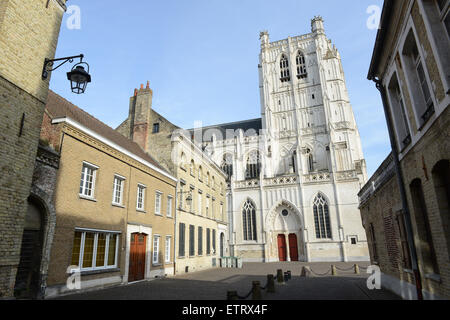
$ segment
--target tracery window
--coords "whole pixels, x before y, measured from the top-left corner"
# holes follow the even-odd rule
[[[299,51],[299,52],[296,58],[297,68],[297,78],[300,79],[306,78],[307,76],[306,62],[305,57],[302,52]]]
[[[254,179],[258,179],[260,175],[261,167],[260,156],[259,151],[254,151],[249,154],[249,155],[246,166],[246,178],[247,180]]]
[[[329,211],[329,207],[327,202],[323,196],[320,193],[315,199],[313,208],[314,214],[316,237],[318,239],[332,239],[330,220]]]
[[[290,77],[289,62],[286,56],[283,54],[280,61],[281,82],[286,82],[290,81]]]
[[[248,199],[244,205],[242,214],[243,216],[243,237],[245,241],[255,241],[257,240],[256,219],[256,209],[252,202]]]

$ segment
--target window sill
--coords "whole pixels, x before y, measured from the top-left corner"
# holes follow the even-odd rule
[[[122,205],[123,204],[112,203],[112,206],[124,209],[126,207]]]
[[[87,201],[97,202],[97,200],[95,198],[86,196],[79,194],[79,198],[83,200],[89,200]]]
[[[156,216],[163,217],[163,215],[159,213],[155,213]]]
[[[155,267],[160,267],[164,265],[161,263],[152,263],[152,266]]]
[[[437,274],[432,273],[430,274],[425,274],[425,278],[436,282],[440,283],[442,282],[441,277],[441,276]]]
[[[143,213],[145,214],[148,212],[142,209],[137,209],[135,210],[139,213]]]
[[[94,275],[98,274],[111,273],[116,272],[120,272],[120,268],[107,268],[103,269],[95,270],[81,271],[81,275],[84,276]]]

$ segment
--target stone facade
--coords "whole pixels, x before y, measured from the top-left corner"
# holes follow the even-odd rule
[[[132,265],[134,252],[131,248],[135,234],[142,236],[143,242],[142,260],[143,266],[142,280],[174,274],[174,238],[176,179],[164,170],[135,144],[99,121],[55,94],[51,92],[44,119],[41,139],[46,142],[60,154],[60,165],[54,199],[56,216],[56,223],[45,292],[45,297],[50,297],[73,292],[67,285],[69,267],[81,266],[81,290],[128,283],[136,280]],[[100,242],[95,240],[94,252],[95,259],[89,260],[88,244],[87,240],[77,240],[77,234],[82,234],[83,239],[94,233],[96,239],[106,234],[110,248],[113,239],[118,239],[116,249],[111,249],[106,257],[115,255],[115,262],[98,254]],[[95,171],[92,181],[92,194],[88,197],[80,188],[80,176],[83,182],[87,176],[86,165]],[[155,247],[155,238],[159,238],[159,243]],[[138,197],[139,188],[144,191]],[[169,198],[174,200],[169,205]],[[78,252],[85,252],[78,256]]]
[[[38,146],[40,126],[47,96],[49,80],[43,81],[41,77],[42,69],[45,58],[53,59],[55,53],[62,17],[65,10],[65,0],[52,1],[42,0],[1,0],[0,5],[0,126],[0,147],[2,154],[0,162],[0,298],[12,297],[14,288],[17,268],[20,260],[20,253],[25,216],[27,211],[27,199],[30,194],[33,172]]]
[[[394,157],[398,157],[407,201],[407,209],[402,205],[399,185],[393,167],[392,157],[384,163],[360,193],[361,211],[366,232],[375,234],[375,239],[368,235],[372,261],[378,263],[384,276],[382,285],[409,299],[417,298],[416,281],[413,272],[414,261],[410,261],[415,251],[423,296],[427,299],[450,298],[449,259],[450,252],[449,187],[450,131],[449,120],[449,74],[448,57],[450,46],[449,35],[443,22],[449,10],[449,0],[441,9],[436,1],[417,0],[400,2],[386,1],[382,19],[383,23],[374,52],[369,78],[379,78],[381,91],[385,98],[389,112],[388,117],[393,134]],[[394,221],[400,216],[409,213],[411,218],[414,246],[407,242],[401,247],[401,224],[391,230],[384,221]],[[387,229],[394,233],[394,237],[383,237]],[[412,69],[409,60],[412,55],[416,57]],[[422,79],[422,86],[417,84]]]
[[[176,273],[192,272],[219,266],[219,257],[229,255],[228,244],[228,221],[226,209],[226,175],[203,151],[192,143],[189,132],[183,130],[176,126],[152,109],[152,91],[147,83],[146,89],[142,84],[140,89],[135,91],[134,95],[130,100],[130,107],[129,118],[120,125],[116,130],[125,136],[131,138],[168,170],[178,179],[176,206],[177,213],[176,220]],[[186,199],[190,196],[192,204],[188,205]],[[180,232],[185,235],[180,237]],[[189,230],[193,227],[193,232]]]
[[[259,63],[261,107],[262,118],[201,128],[193,128],[191,132],[197,144],[206,150],[210,156],[218,165],[231,171],[228,198],[228,211],[231,218],[230,239],[232,254],[250,262],[271,262],[283,260],[318,261],[353,261],[368,260],[367,242],[357,205],[357,192],[367,179],[364,157],[359,134],[346,87],[344,73],[339,52],[325,34],[324,23],[321,17],[315,17],[311,24],[311,33],[272,42],[267,31],[260,34],[261,48]],[[250,202],[256,213],[250,227],[245,212]]]

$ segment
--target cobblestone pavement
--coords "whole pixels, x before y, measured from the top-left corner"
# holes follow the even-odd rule
[[[141,282],[100,290],[66,296],[57,298],[63,300],[125,300],[129,299],[134,300],[226,300],[227,291],[237,291],[240,296],[248,295],[252,285],[252,281],[260,281],[261,286],[265,286],[268,274],[276,274],[277,270],[291,271],[292,279],[284,284],[276,284],[276,293],[270,294],[263,291],[263,300],[394,300],[401,299],[391,292],[384,290],[368,290],[366,283],[368,275],[364,268],[370,264],[360,262],[356,263],[362,267],[360,276],[350,270],[354,263],[333,263],[338,269],[338,277],[330,275],[306,278],[300,277],[302,267],[308,265],[316,274],[323,274],[331,269],[331,263],[309,263],[287,262],[285,263],[245,263],[242,269],[214,269],[167,278]]]

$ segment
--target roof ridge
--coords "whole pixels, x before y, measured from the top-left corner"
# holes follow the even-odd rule
[[[231,122],[218,124],[214,125],[206,126],[202,127],[202,129],[212,128],[215,127],[219,127],[228,125],[232,125],[237,124],[251,122],[259,120],[263,121],[261,116],[260,118],[258,118],[246,120]],[[186,130],[189,131],[196,129],[197,128],[191,128]]]

